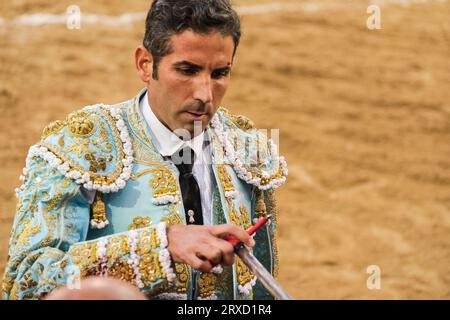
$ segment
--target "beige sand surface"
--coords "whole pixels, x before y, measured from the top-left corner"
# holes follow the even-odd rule
[[[286,156],[290,170],[288,182],[279,192],[279,212],[280,281],[296,299],[347,299],[450,298],[450,19],[450,4],[446,1],[431,1],[421,4],[399,5],[386,0],[382,8],[382,29],[370,31],[366,26],[368,0],[350,1],[315,1],[309,10],[277,10],[243,17],[244,34],[233,74],[233,81],[224,104],[235,112],[247,115],[261,128],[280,128],[281,152]],[[114,103],[133,97],[142,86],[135,73],[133,59],[134,48],[142,41],[143,21],[117,27],[96,24],[82,25],[81,30],[69,30],[63,25],[31,27],[14,23],[19,15],[39,12],[61,13],[74,1],[17,0],[1,2],[0,13],[4,23],[0,30],[0,273],[4,269],[7,253],[7,241],[16,203],[13,190],[17,185],[28,147],[39,139],[42,128],[51,121],[63,118],[68,112],[96,102]],[[79,1],[82,12],[115,15],[130,12],[146,12],[148,1]],[[381,290],[368,290],[366,267],[377,264],[382,271]],[[236,1],[240,5],[269,3],[269,1],[255,1]],[[304,5],[305,1],[278,1],[284,3]]]

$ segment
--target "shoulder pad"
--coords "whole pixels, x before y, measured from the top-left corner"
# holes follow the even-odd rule
[[[262,190],[267,190],[275,188],[284,184],[288,172],[286,162],[284,157],[278,155],[278,146],[270,139],[268,139],[266,130],[257,130],[252,121],[244,116],[238,116],[232,115],[226,108],[220,108],[211,121],[211,126],[224,151],[226,160],[229,161],[239,178],[257,187]]]
[[[82,184],[87,190],[97,190],[104,193],[115,192],[124,187],[126,182],[130,178],[133,160],[132,153],[132,146],[127,127],[122,118],[122,105],[111,106],[95,105],[70,113],[65,120],[60,120],[50,123],[44,130],[39,144],[31,148],[29,156],[41,156],[67,177],[75,180],[78,184]]]
[[[236,115],[232,114],[229,110],[223,107],[222,106],[219,110],[226,118],[239,128],[245,131],[253,129],[255,129],[255,125],[254,122],[245,116],[241,115]]]

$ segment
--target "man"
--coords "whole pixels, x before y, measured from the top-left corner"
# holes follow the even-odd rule
[[[231,68],[241,34],[239,18],[227,0],[155,0],[148,14],[143,45],[136,50],[135,58],[138,74],[147,86],[134,99],[114,106],[97,105],[72,113],[63,121],[55,121],[45,128],[40,142],[31,148],[26,161],[22,185],[17,191],[19,201],[10,241],[9,258],[2,289],[4,299],[39,298],[60,286],[71,286],[78,277],[97,276],[115,277],[134,284],[151,299],[269,299],[270,295],[258,282],[243,262],[233,254],[233,247],[224,238],[231,235],[253,249],[253,254],[273,273],[277,273],[276,220],[257,233],[255,241],[245,232],[256,219],[268,214],[275,215],[274,188],[284,183],[287,170],[284,158],[277,156],[275,145],[253,127],[251,121],[241,116],[235,116],[219,106],[229,84]]]

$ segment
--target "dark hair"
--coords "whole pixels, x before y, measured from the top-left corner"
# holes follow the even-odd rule
[[[145,33],[143,45],[153,55],[153,78],[158,79],[157,67],[162,57],[171,53],[170,38],[172,35],[181,33],[187,29],[191,29],[197,33],[207,34],[213,31],[218,31],[224,36],[232,36],[234,43],[233,57],[240,41],[241,31],[240,20],[235,10],[233,9],[229,0],[154,0],[146,18]]]

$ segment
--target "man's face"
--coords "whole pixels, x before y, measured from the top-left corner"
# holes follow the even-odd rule
[[[224,37],[218,32],[207,34],[199,34],[187,29],[180,34],[171,36],[172,52],[161,59],[158,68],[158,80],[151,78],[148,83],[149,95],[149,100],[152,110],[164,125],[173,131],[177,129],[185,129],[194,135],[194,121],[201,121],[203,131],[217,110],[228,87],[230,79],[230,72],[233,58],[234,44],[231,36]]]

